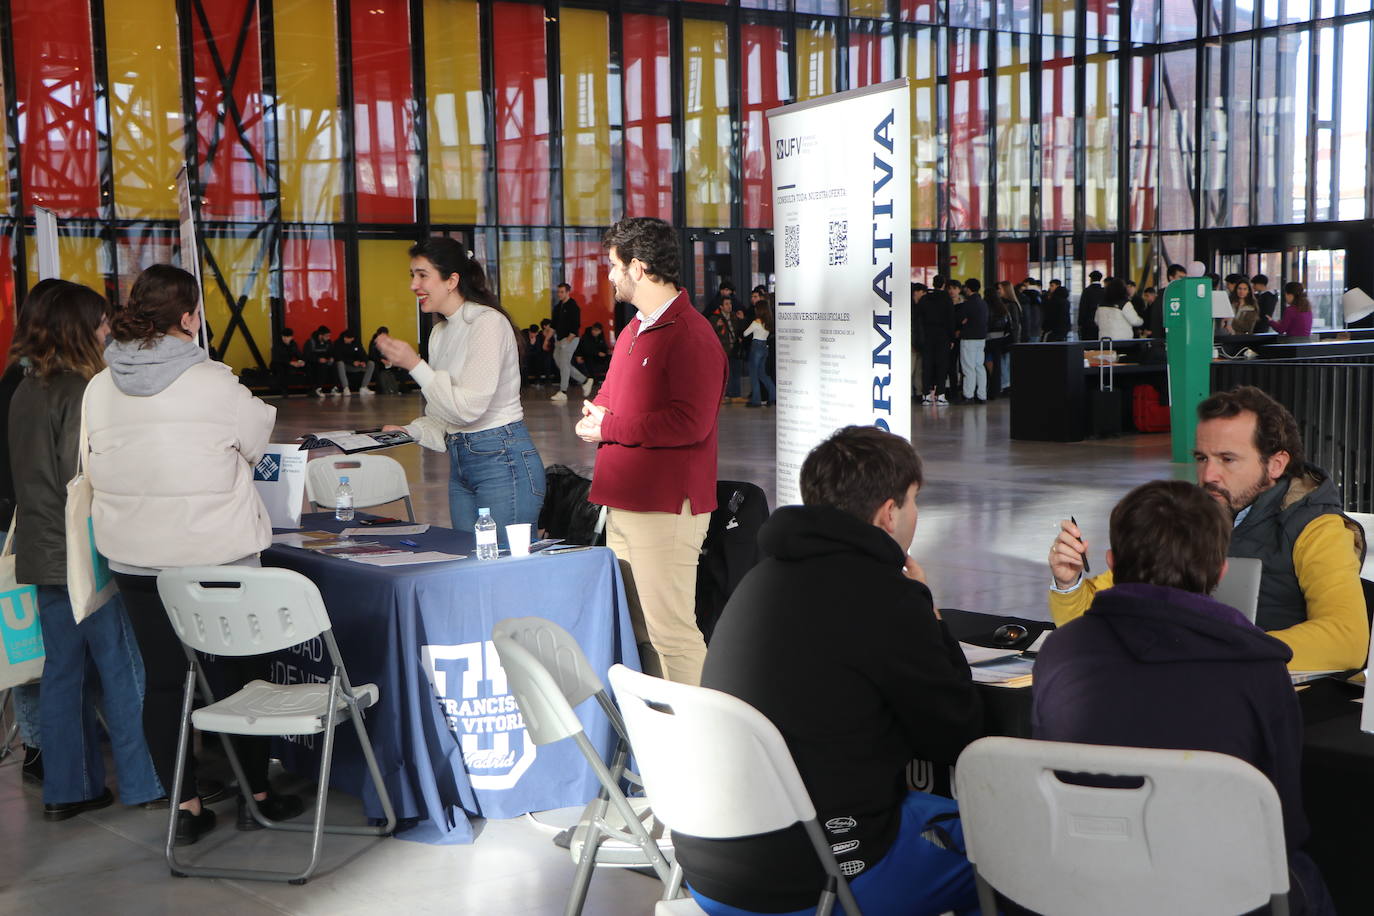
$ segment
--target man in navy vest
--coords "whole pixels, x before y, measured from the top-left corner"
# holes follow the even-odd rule
[[[1289,667],[1296,671],[1356,669],[1363,666],[1369,645],[1369,624],[1359,575],[1367,547],[1362,527],[1343,513],[1341,494],[1325,471],[1306,462],[1297,424],[1291,413],[1258,388],[1243,386],[1210,397],[1199,404],[1195,457],[1198,484],[1230,512],[1234,527],[1228,556],[1256,558],[1264,564],[1255,622],[1294,651]],[[1083,555],[1088,546],[1076,524],[1066,519],[1049,555],[1054,581],[1049,599],[1052,616],[1061,625],[1086,611],[1096,593],[1112,586],[1111,572],[1083,581]]]

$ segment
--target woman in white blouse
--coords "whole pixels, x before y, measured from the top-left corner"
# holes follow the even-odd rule
[[[444,317],[429,334],[429,361],[422,360],[410,345],[386,335],[377,337],[377,347],[390,363],[410,372],[425,398],[425,414],[404,427],[388,426],[391,430],[403,429],[428,449],[448,452],[450,459],[449,497],[452,526],[458,530],[471,530],[481,508],[488,508],[501,533],[508,524],[537,523],[545,491],[543,464],[525,425],[520,398],[521,377],[517,328],[486,284],[484,272],[457,241],[444,237],[433,237],[410,248],[410,288],[417,297],[421,311]]]
[[[773,319],[771,309],[766,301],[761,301],[755,304],[755,320],[744,330],[744,336],[752,338],[750,347],[748,364],[751,381],[751,396],[746,407],[758,407],[776,403],[776,390],[774,382],[767,373],[768,340],[773,330]],[[767,399],[761,401],[761,386],[766,389]]]

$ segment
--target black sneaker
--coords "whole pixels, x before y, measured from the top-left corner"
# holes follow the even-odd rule
[[[86,811],[95,810],[107,807],[113,803],[114,797],[107,787],[98,797],[81,801],[68,803],[44,804],[44,818],[49,821],[60,821],[68,819]]]
[[[288,820],[298,816],[304,811],[304,804],[299,796],[269,792],[267,798],[257,801],[257,806],[264,817],[272,821]],[[243,796],[240,794],[238,802],[237,829],[241,831],[251,831],[263,829],[263,825],[254,818]]]
[[[24,745],[24,760],[22,766],[22,779],[41,786],[43,779],[43,766],[41,756],[41,749]]]
[[[215,827],[216,819],[214,811],[203,805],[200,814],[193,814],[187,810],[178,810],[174,846],[180,847],[194,844],[204,835],[211,831]]]

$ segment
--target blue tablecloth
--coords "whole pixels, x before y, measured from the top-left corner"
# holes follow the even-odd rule
[[[472,558],[473,535],[434,527],[412,538],[420,549],[465,554],[470,559],[426,565],[378,567],[279,545],[263,552],[263,565],[290,568],[308,576],[321,589],[351,681],[378,684],[381,699],[364,717],[405,838],[433,843],[467,843],[473,838],[467,815],[506,818],[529,812],[585,803],[597,793],[598,782],[572,741],[536,748],[529,740],[490,639],[493,624],[506,617],[541,616],[559,623],[576,638],[597,672],[619,661],[637,669],[639,664],[622,581],[614,554],[606,548],[481,562]],[[331,786],[362,798],[368,816],[381,818],[381,808],[351,726],[339,726]],[[327,654],[317,639],[273,658],[270,677],[281,684],[324,679],[328,676]],[[319,736],[305,736],[279,743],[278,754],[289,768],[308,776],[317,773]],[[577,709],[592,742],[607,753],[614,745],[612,729],[592,699]],[[337,531],[344,527],[327,513],[305,516],[303,529]]]

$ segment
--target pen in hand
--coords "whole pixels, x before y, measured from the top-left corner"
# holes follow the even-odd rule
[[[1090,572],[1090,567],[1087,553],[1086,550],[1081,554],[1083,565],[1083,575],[1086,577]],[[1077,527],[1078,527],[1076,520],[1072,515],[1069,520]],[[1080,530],[1080,541],[1081,539],[1081,528]]]

